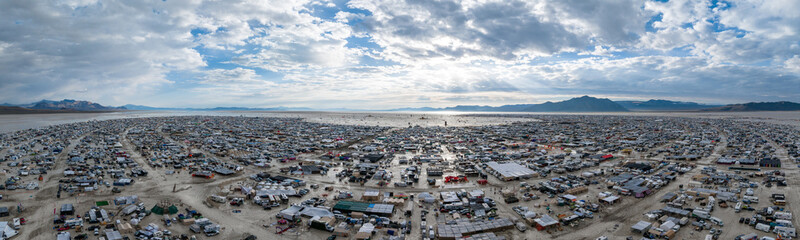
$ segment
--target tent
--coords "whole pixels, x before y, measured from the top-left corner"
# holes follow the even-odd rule
[[[150,211],[155,214],[162,215],[164,214],[164,209],[161,207],[157,205],[155,205]]]
[[[651,225],[651,223],[644,221],[640,221],[631,227],[632,231],[636,232],[640,232],[643,233],[650,229]]]
[[[178,209],[176,206],[172,205],[167,208],[165,212],[165,209],[157,205],[155,205],[151,210],[152,213],[160,215],[167,214],[173,215],[178,213]]]
[[[179,211],[177,207],[173,205],[172,204],[169,208],[168,206],[168,213],[171,215],[177,214]]]
[[[0,222],[0,239],[8,239],[15,236],[18,232],[8,225],[8,222]]]

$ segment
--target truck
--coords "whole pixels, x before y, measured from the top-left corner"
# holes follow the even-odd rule
[[[680,219],[679,224],[683,226],[684,225],[685,225],[689,222],[689,218],[688,217],[684,217]]]
[[[405,216],[410,217],[408,216],[412,216],[414,204],[413,202],[407,205],[409,206],[406,206],[405,211]]]
[[[14,218],[12,224],[13,222],[13,229],[18,230],[20,229],[21,223],[20,218]]]
[[[332,232],[334,231],[334,227],[332,226],[330,226],[329,222],[321,219],[317,217],[316,217],[310,221],[309,224],[311,228],[325,231]]]
[[[716,217],[713,217],[713,216],[709,218],[710,221],[715,224],[719,225],[720,227],[724,226],[724,224],[722,220]]]

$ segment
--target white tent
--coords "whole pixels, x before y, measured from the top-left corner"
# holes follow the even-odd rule
[[[3,240],[8,239],[16,235],[17,235],[18,232],[8,225],[8,222],[0,222],[0,240]]]

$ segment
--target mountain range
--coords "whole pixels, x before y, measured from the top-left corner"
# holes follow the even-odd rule
[[[479,112],[627,112],[629,110],[619,104],[604,98],[596,98],[587,96],[584,96],[559,102],[547,102],[539,104],[527,104],[505,105],[496,107],[471,105],[461,105],[453,107],[439,108],[408,108],[394,109],[389,111],[456,111]]]
[[[155,111],[164,110],[168,110],[191,111],[311,111],[314,109],[308,108],[279,107],[265,108],[258,108],[236,107],[226,107],[204,108],[163,108],[129,104],[122,106],[128,110],[157,110]]]
[[[696,110],[713,108],[717,107],[721,107],[723,105],[710,105],[702,104],[691,102],[684,102],[665,100],[655,99],[645,101],[614,101],[627,109],[634,111],[675,111]]]
[[[104,106],[97,103],[86,101],[73,100],[69,99],[65,99],[60,101],[44,100],[28,104],[17,105],[5,103],[0,105],[0,113],[12,114],[25,113],[64,113],[87,112],[98,112],[119,111],[128,110],[123,107],[118,107]]]
[[[800,111],[800,103],[797,103],[785,101],[778,102],[755,102],[740,104],[734,104],[728,105],[712,108],[707,109],[703,109],[703,111],[722,111],[729,112],[734,111],[738,112],[743,111]]]
[[[800,104],[786,101],[776,102],[755,102],[739,104],[721,105],[709,105],[690,102],[682,102],[666,100],[631,101],[614,101],[604,98],[598,98],[587,96],[583,96],[559,102],[547,102],[539,104],[521,104],[496,106],[460,105],[452,107],[438,108],[427,107],[417,108],[403,108],[375,111],[447,111],[470,112],[617,112],[640,111],[705,111],[709,112],[750,111],[800,111]],[[202,111],[363,111],[365,110],[342,109],[321,109],[286,107],[258,108],[236,107],[194,108],[162,108],[128,104],[120,107],[104,106],[94,102],[65,99],[61,101],[42,100],[34,103],[17,105],[5,103],[0,105],[0,114],[47,113],[124,111],[131,110],[157,110]]]

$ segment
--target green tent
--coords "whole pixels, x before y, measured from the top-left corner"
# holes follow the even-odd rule
[[[107,201],[97,201],[96,204],[96,206],[101,207],[101,206],[105,206],[109,205],[109,202]]]
[[[164,214],[164,209],[161,207],[157,205],[155,205],[151,210],[151,212],[155,214],[162,215]]]
[[[177,214],[179,210],[178,209],[176,206],[172,205],[169,207],[168,208],[168,213],[171,215]]]
[[[151,210],[152,213],[160,215],[167,214],[172,215],[177,214],[179,210],[178,209],[176,206],[172,205],[167,208],[165,212],[165,209],[157,205],[155,205]]]

